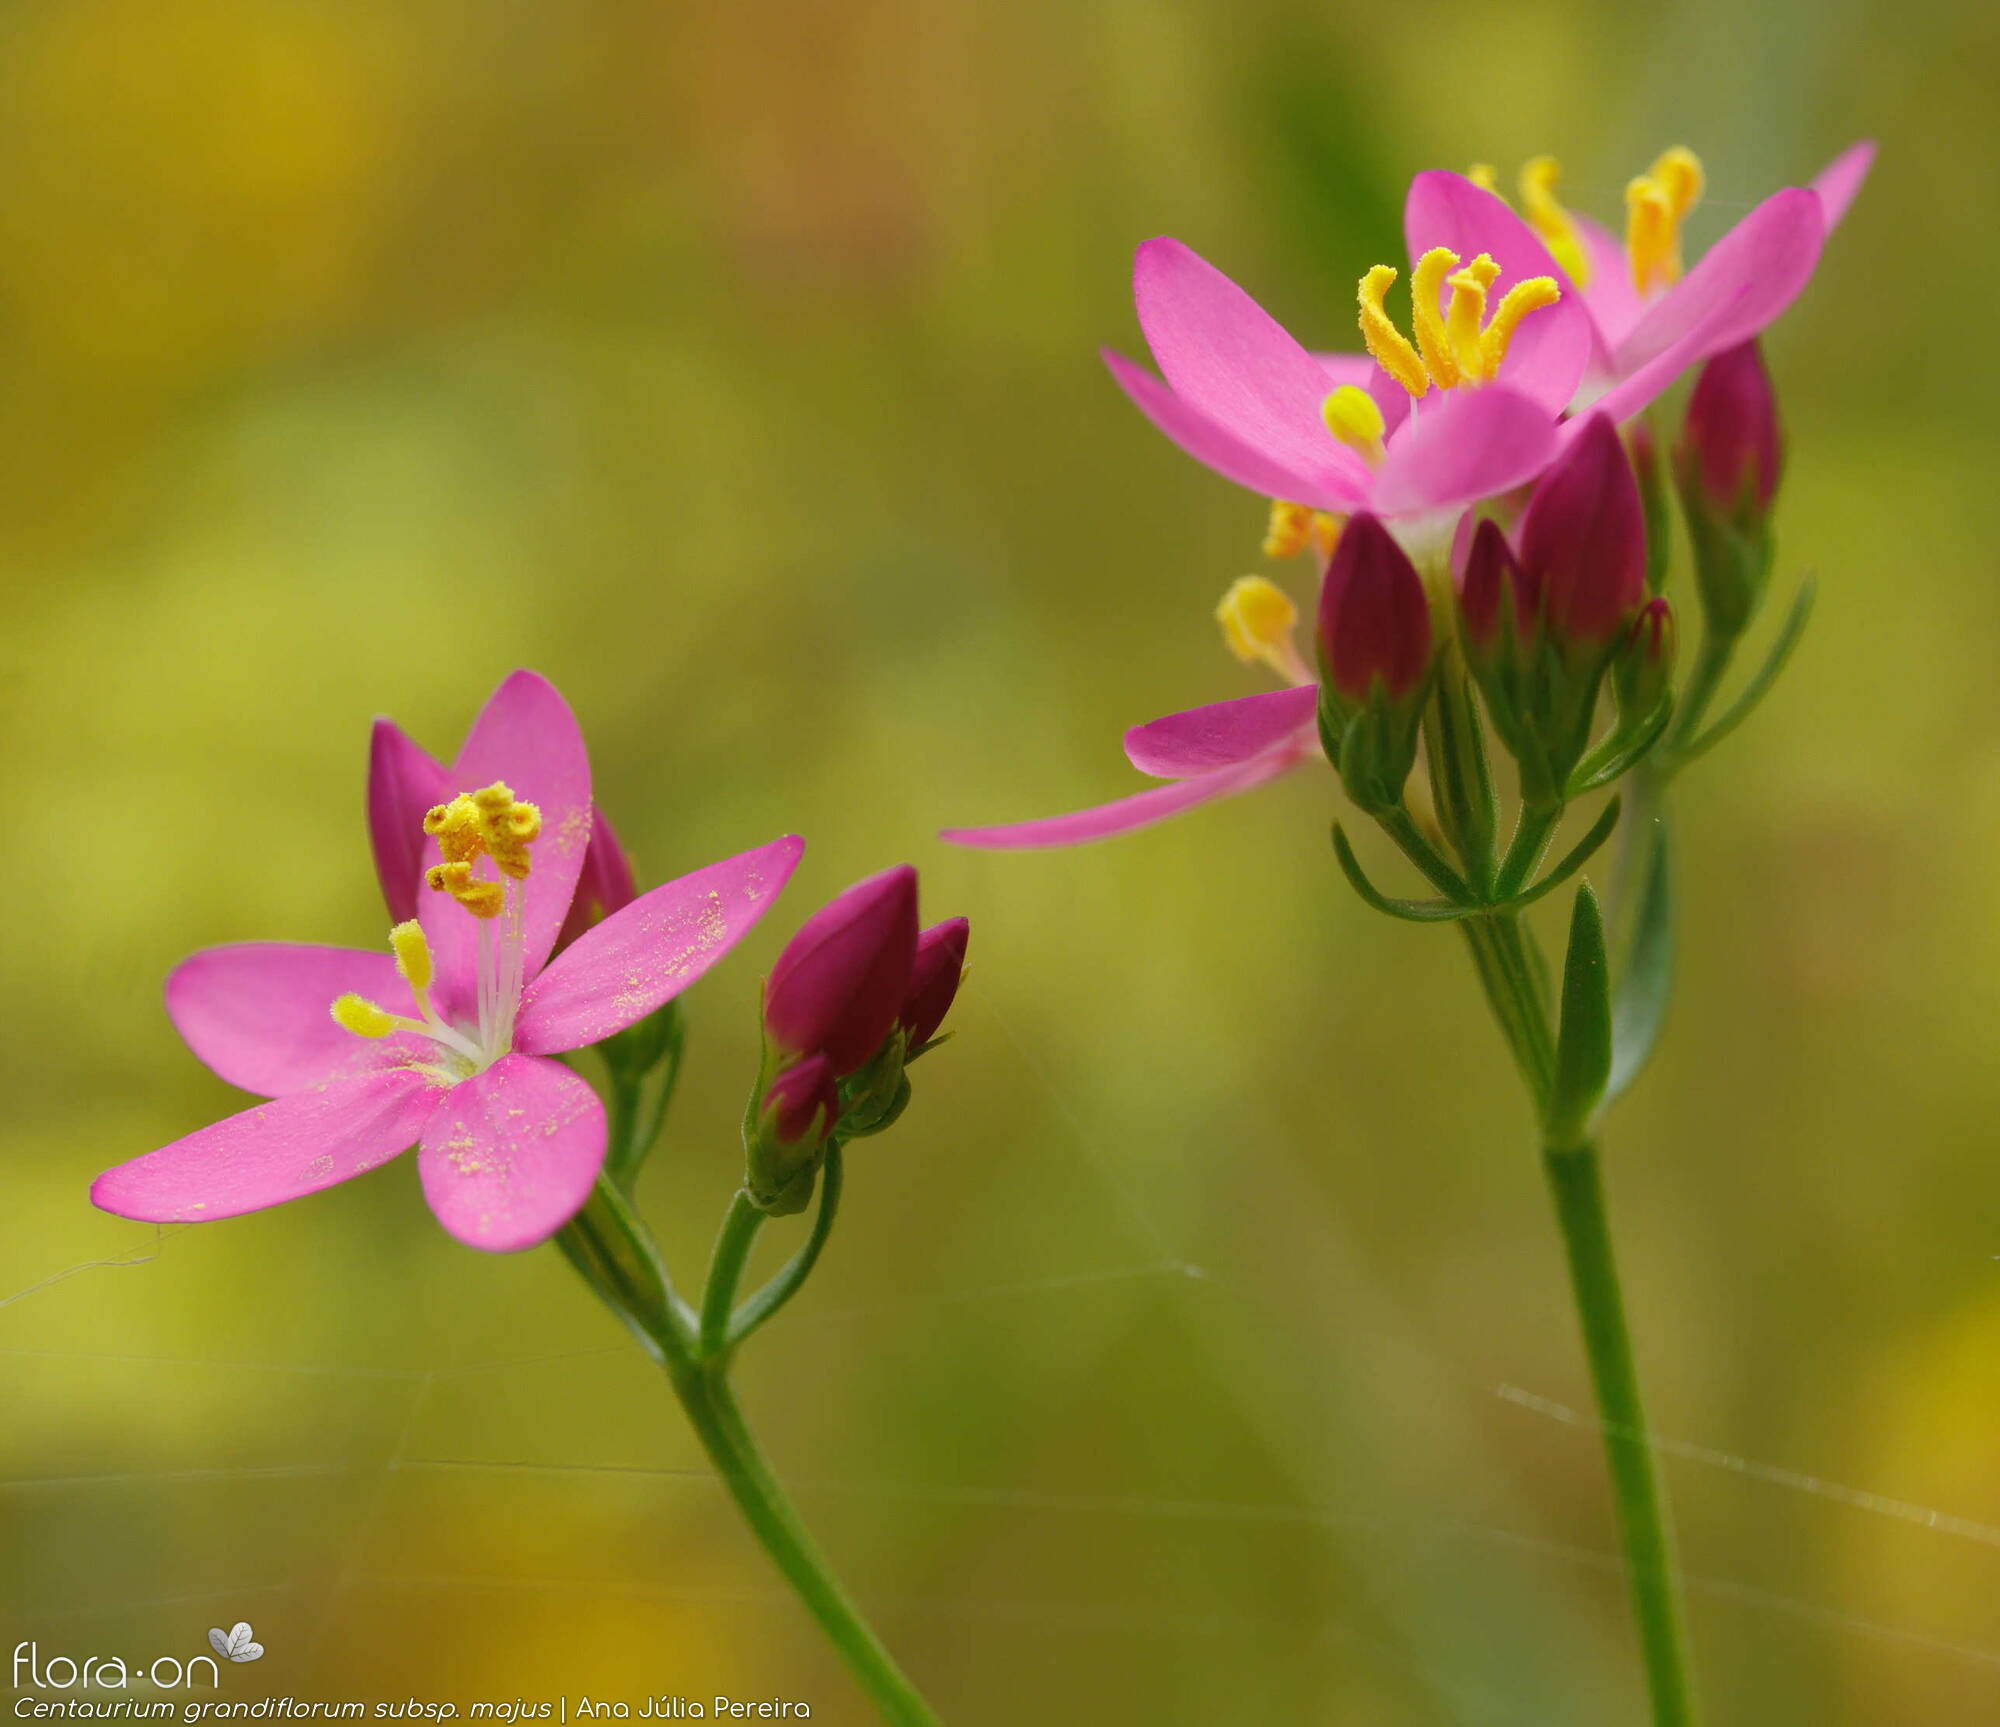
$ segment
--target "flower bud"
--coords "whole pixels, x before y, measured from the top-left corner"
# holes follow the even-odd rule
[[[772,1044],[784,1057],[825,1054],[835,1076],[845,1076],[864,1065],[892,1032],[910,988],[917,941],[917,874],[906,864],[877,874],[846,890],[807,919],[774,964],[765,992],[764,1022]]]
[[[1351,519],[1338,541],[1321,590],[1317,640],[1325,678],[1339,697],[1358,709],[1378,694],[1395,704],[1406,700],[1421,687],[1431,663],[1432,635],[1428,603],[1422,581],[1406,553],[1378,518],[1360,513]]]
[[[910,986],[898,1015],[908,1050],[917,1051],[935,1035],[953,1003],[962,978],[969,935],[969,921],[959,916],[925,930],[918,937]]]
[[[1520,531],[1520,561],[1541,587],[1546,628],[1562,648],[1587,652],[1609,647],[1647,597],[1644,511],[1638,488],[1615,427],[1608,416],[1595,413],[1537,485],[1525,512]]]
[[[1782,467],[1782,439],[1774,390],[1755,339],[1713,357],[1704,365],[1691,392],[1683,426],[1680,456],[1684,485],[1698,492],[1707,510],[1740,522],[1769,512],[1779,484]]]
[[[555,946],[557,953],[598,923],[631,903],[638,893],[630,859],[601,809],[593,809],[591,831],[574,894]]]
[[[755,1203],[768,1212],[785,1215],[803,1209],[810,1197],[822,1154],[840,1116],[838,1081],[826,1056],[814,1054],[779,1070],[759,1101],[748,1142],[746,1186]]]
[[[1621,726],[1638,725],[1654,714],[1671,689],[1676,643],[1676,626],[1672,610],[1666,599],[1657,597],[1648,602],[1635,619],[1630,634],[1614,665],[1614,679]]]
[[[1460,583],[1459,604],[1469,656],[1478,661],[1498,657],[1515,643],[1524,649],[1533,636],[1539,608],[1538,595],[1497,522],[1486,517],[1475,527]],[[1503,632],[1511,633],[1512,643],[1503,639]]]

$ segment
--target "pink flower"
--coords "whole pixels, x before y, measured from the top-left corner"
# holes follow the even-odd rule
[[[1641,411],[1692,365],[1751,339],[1789,308],[1815,271],[1826,237],[1842,218],[1873,163],[1874,144],[1863,140],[1834,160],[1809,187],[1789,187],[1765,199],[1683,272],[1679,228],[1704,189],[1700,164],[1687,150],[1668,151],[1629,186],[1627,235],[1623,243],[1594,221],[1563,208],[1553,196],[1559,170],[1550,158],[1538,158],[1523,170],[1520,187],[1526,221],[1489,188],[1461,175],[1431,170],[1415,176],[1405,205],[1406,229],[1429,243],[1520,259],[1522,269],[1554,273],[1587,315],[1589,358],[1569,407],[1598,407],[1620,422]]]
[[[1706,362],[1689,397],[1679,454],[1682,469],[1709,510],[1723,518],[1756,517],[1770,510],[1782,472],[1783,442],[1774,388],[1755,340],[1722,352]]]
[[[1636,482],[1616,430],[1606,413],[1593,412],[1532,493],[1519,529],[1519,562],[1553,637],[1564,646],[1600,647],[1625,629],[1646,598],[1646,550],[1644,510]]]
[[[761,1130],[772,1146],[788,1159],[802,1150],[816,1153],[838,1124],[841,1111],[838,1080],[826,1055],[816,1053],[781,1070],[768,1086],[761,1104]]]
[[[764,1021],[773,1046],[786,1058],[824,1053],[836,1077],[845,1077],[867,1063],[895,1027],[911,982],[918,938],[916,870],[906,865],[881,872],[849,888],[808,918],[776,960],[765,990]]]
[[[1396,367],[1396,376],[1368,357],[1312,356],[1241,288],[1178,241],[1157,237],[1138,248],[1133,286],[1140,324],[1165,381],[1109,350],[1105,363],[1141,411],[1183,450],[1225,477],[1264,495],[1343,515],[1363,510],[1389,518],[1448,510],[1510,489],[1537,474],[1555,450],[1555,420],[1577,388],[1592,349],[1589,322],[1581,307],[1558,292],[1541,247],[1489,252],[1448,276],[1461,258],[1434,251],[1443,241],[1411,229],[1417,292],[1435,303],[1418,321],[1414,346],[1388,323],[1380,298],[1396,272],[1381,267],[1362,279],[1363,326],[1372,349]]]
[[[962,916],[950,919],[922,931],[918,938],[910,985],[898,1015],[908,1049],[914,1052],[936,1035],[954,1002],[962,981],[969,938],[969,921]]]
[[[407,754],[390,747],[386,790],[380,732],[370,816],[392,912],[414,909],[392,932],[391,954],[278,942],[204,949],[167,979],[167,1010],[192,1050],[225,1080],[272,1099],[104,1173],[91,1188],[95,1204],[119,1215],[153,1221],[205,1221],[262,1209],[330,1186],[385,1163],[416,1142],[425,1197],[448,1232],[467,1244],[500,1252],[533,1246],[554,1233],[586,1199],[605,1154],[605,1113],[592,1089],[553,1056],[597,1042],[661,1006],[710,969],[764,913],[795,867],[802,842],[790,837],[707,867],[636,898],[550,959],[592,840],[590,773],[582,737],[564,699],[540,676],[523,670],[507,678],[484,707],[413,842],[385,814],[429,793]]]
[[[1391,702],[1402,702],[1422,685],[1430,668],[1433,641],[1428,602],[1421,577],[1393,535],[1373,516],[1357,515],[1343,530],[1322,586],[1318,624],[1320,658],[1328,682],[1340,698],[1356,707],[1367,704],[1378,690]]]

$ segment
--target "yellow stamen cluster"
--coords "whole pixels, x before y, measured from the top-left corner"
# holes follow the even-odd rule
[[[1298,555],[1310,547],[1323,557],[1330,555],[1340,530],[1341,519],[1324,511],[1315,511],[1302,504],[1275,499],[1271,505],[1268,527],[1261,548],[1264,556],[1274,560],[1287,559]]]
[[[1460,268],[1460,257],[1445,247],[1432,248],[1418,260],[1412,275],[1412,321],[1417,341],[1413,346],[1389,319],[1383,301],[1398,272],[1387,266],[1374,266],[1359,284],[1360,330],[1371,355],[1413,398],[1422,398],[1433,384],[1443,389],[1488,383],[1496,376],[1521,321],[1530,313],[1557,302],[1562,294],[1553,277],[1539,276],[1516,283],[1487,317],[1488,293],[1501,267],[1484,252]],[[1440,298],[1448,287],[1451,298],[1440,312]]]
[[[529,847],[541,834],[541,813],[535,805],[517,801],[508,785],[497,782],[474,793],[457,795],[450,803],[431,808],[423,819],[423,831],[437,840],[445,862],[427,871],[426,881],[432,889],[448,893],[468,912],[483,919],[497,918],[505,904],[505,889],[501,882],[476,878],[472,870],[481,857],[489,857],[503,876],[525,880],[531,869]]]
[[[1524,216],[1548,248],[1551,255],[1579,289],[1588,288],[1591,274],[1590,258],[1574,220],[1554,194],[1561,177],[1561,167],[1553,156],[1537,156],[1523,166],[1518,180]]]
[[[1659,156],[1647,173],[1632,180],[1627,187],[1627,246],[1634,286],[1642,296],[1678,281],[1682,273],[1680,226],[1699,200],[1706,180],[1699,159],[1686,148],[1676,147]]]
[[[397,1019],[378,1005],[355,993],[345,993],[331,1004],[331,1014],[336,1023],[349,1032],[365,1039],[376,1040],[386,1037],[397,1028]]]
[[[1306,675],[1291,638],[1299,617],[1295,604],[1280,588],[1262,576],[1248,575],[1234,581],[1214,610],[1228,650],[1242,663],[1261,661],[1292,681],[1303,681]]]

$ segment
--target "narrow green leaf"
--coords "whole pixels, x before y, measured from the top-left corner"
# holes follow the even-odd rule
[[[1664,815],[1650,824],[1649,849],[1639,881],[1639,896],[1633,909],[1629,943],[1615,995],[1613,1014],[1613,1063],[1604,1098],[1607,1103],[1624,1093],[1648,1061],[1663,1028],[1672,991],[1674,912],[1672,847]]]
[[[1445,899],[1418,900],[1392,897],[1384,894],[1367,878],[1340,824],[1336,822],[1333,828],[1333,844],[1341,869],[1358,895],[1376,911],[1408,921],[1427,923],[1455,921],[1488,909],[1476,904],[1461,904]]]
[[[1784,624],[1763,664],[1723,716],[1714,722],[1704,734],[1680,751],[1674,767],[1684,766],[1713,747],[1746,720],[1772,688],[1799,642],[1810,617],[1816,593],[1816,582],[1809,576],[1803,580]]]
[[[1601,913],[1594,890],[1586,883],[1580,887],[1574,905],[1565,960],[1555,1074],[1548,1101],[1546,1131],[1550,1145],[1561,1150],[1582,1143],[1590,1119],[1604,1093],[1612,1059],[1612,1034],[1609,972]]]
[[[1523,908],[1542,898],[1577,872],[1602,845],[1616,827],[1622,808],[1620,799],[1612,799],[1582,838],[1542,879],[1511,902],[1515,909]]]

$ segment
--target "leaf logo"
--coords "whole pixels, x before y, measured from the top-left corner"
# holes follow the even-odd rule
[[[265,1648],[253,1639],[252,1627],[246,1622],[238,1622],[226,1633],[218,1628],[210,1628],[207,1638],[217,1655],[238,1663],[254,1661],[262,1657]]]

